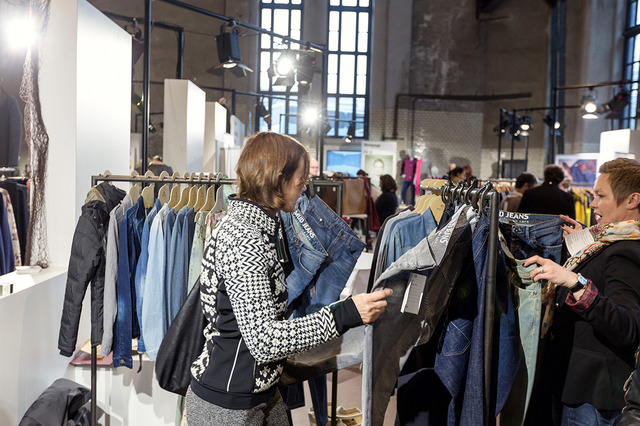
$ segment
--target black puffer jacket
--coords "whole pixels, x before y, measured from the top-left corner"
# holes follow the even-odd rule
[[[105,237],[109,219],[109,212],[126,196],[126,192],[107,183],[101,183],[96,188],[105,201],[92,200],[84,205],[74,233],[71,250],[58,345],[61,354],[65,356],[71,356],[76,348],[77,336],[83,300],[88,284],[92,282],[91,301],[91,321],[92,327],[91,340],[93,344],[99,344],[101,340],[103,331],[103,305],[105,262]]]

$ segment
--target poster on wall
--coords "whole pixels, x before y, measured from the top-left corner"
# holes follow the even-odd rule
[[[576,184],[593,186],[597,175],[598,165],[598,159],[599,153],[581,153],[577,154],[561,154],[556,156],[555,163],[563,168],[566,178]]]
[[[362,169],[367,172],[372,183],[378,186],[380,175],[388,174],[396,178],[397,142],[362,142]]]

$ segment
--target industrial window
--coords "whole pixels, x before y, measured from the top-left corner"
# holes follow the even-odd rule
[[[327,98],[327,118],[332,128],[326,135],[330,136],[343,137],[347,136],[349,127],[355,125],[355,137],[368,138],[369,106],[369,76],[371,53],[371,31],[372,9],[370,0],[330,0],[329,5],[327,48],[328,47],[326,84]]]
[[[630,0],[628,4],[626,29],[624,35],[625,40],[624,65],[624,80],[633,82],[628,87],[630,91],[630,104],[625,108],[621,122],[621,128],[637,129],[638,95],[638,80],[640,80],[640,16],[638,13],[638,0]]]
[[[273,78],[272,72],[274,65],[284,50],[299,50],[300,46],[296,44],[289,45],[278,39],[262,33],[260,37],[259,50],[259,67],[258,80],[259,93],[274,96],[258,99],[258,102],[262,102],[270,116],[270,123],[260,117],[257,128],[261,131],[268,130],[295,135],[298,131],[297,115],[298,111],[298,84],[294,81],[290,84]],[[303,9],[302,0],[260,0],[260,27],[301,41],[302,29],[302,13]]]

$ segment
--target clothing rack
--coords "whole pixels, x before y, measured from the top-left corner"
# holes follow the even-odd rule
[[[456,187],[449,180],[443,187],[437,188],[421,185],[421,190],[427,190],[440,193],[445,204],[450,201],[470,205],[484,214],[488,215],[490,220],[488,235],[487,278],[485,298],[484,327],[484,366],[484,425],[495,425],[495,414],[492,409],[495,405],[492,389],[491,373],[493,358],[493,336],[497,267],[499,219],[499,193],[495,191],[491,182],[487,182],[483,187],[477,188],[477,182],[472,181],[471,186],[461,181]]]
[[[91,178],[91,186],[94,187],[100,182],[123,182],[148,184],[159,183],[191,184],[198,185],[214,185],[216,190],[223,185],[230,185],[235,183],[235,179],[223,179],[221,173],[211,174],[204,178],[200,176],[186,178],[172,177],[163,177],[139,175],[135,176],[121,175],[113,175],[106,173],[99,175],[93,175]],[[91,345],[91,417],[90,426],[97,426],[97,345],[92,342]]]

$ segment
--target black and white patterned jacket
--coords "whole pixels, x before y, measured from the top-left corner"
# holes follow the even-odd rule
[[[192,366],[192,390],[201,398],[219,406],[235,409],[248,409],[268,400],[273,396],[287,356],[302,352],[336,337],[347,329],[361,324],[360,317],[352,301],[336,303],[310,315],[290,320],[284,318],[287,305],[287,291],[284,272],[278,257],[278,239],[282,232],[278,218],[270,215],[257,204],[231,196],[227,214],[216,226],[204,252],[201,279],[201,299],[207,323],[205,330],[206,343],[203,351]]]

